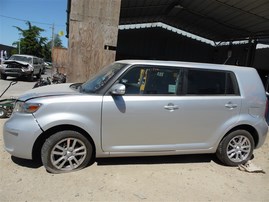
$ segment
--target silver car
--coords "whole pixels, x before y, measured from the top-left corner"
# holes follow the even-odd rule
[[[39,79],[41,77],[42,69],[41,59],[37,57],[30,55],[13,54],[8,60],[3,61],[3,63],[0,67],[0,78],[6,80],[8,76],[15,77],[24,77],[28,78],[29,81],[33,81],[34,76],[35,76]]]
[[[263,85],[255,69],[246,67],[195,63],[159,61],[126,61],[116,62],[105,68],[98,74],[83,84],[59,84],[34,89],[27,92],[18,99],[13,114],[5,124],[3,128],[5,148],[11,155],[22,158],[29,159],[41,158],[44,166],[49,172],[58,173],[74,171],[86,167],[93,158],[104,157],[143,156],[216,153],[218,158],[226,165],[235,166],[244,163],[250,159],[253,153],[253,149],[258,148],[264,143],[267,133],[268,127],[264,117],[266,110],[267,101]]]

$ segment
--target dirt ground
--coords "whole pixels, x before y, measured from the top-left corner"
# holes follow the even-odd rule
[[[241,171],[234,167],[228,167],[221,165],[214,155],[189,155],[161,157],[123,158],[98,159],[94,164],[82,170],[76,172],[56,175],[48,173],[41,164],[30,161],[11,157],[4,149],[3,143],[2,128],[6,119],[0,119],[0,202],[11,201],[35,201],[127,201],[269,201],[269,138],[267,137],[265,144],[259,149],[254,151],[254,158],[252,162],[263,169],[267,173],[249,173]],[[18,89],[19,93],[30,88],[35,83],[19,82]],[[0,80],[0,92],[9,83],[6,81]],[[14,86],[10,92],[14,94],[19,94]]]

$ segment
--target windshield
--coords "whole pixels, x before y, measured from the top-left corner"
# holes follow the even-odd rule
[[[16,55],[15,57],[14,55],[10,57],[9,60],[22,61],[23,62],[32,63],[32,58],[31,57],[21,56]]]
[[[113,64],[103,69],[96,75],[83,84],[82,85],[80,91],[83,92],[90,93],[94,93],[99,90],[105,85],[109,82],[109,80],[121,70],[126,64],[117,63],[113,63]]]

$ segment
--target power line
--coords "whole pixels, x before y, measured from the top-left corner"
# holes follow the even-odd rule
[[[22,19],[17,18],[3,15],[0,15],[0,17],[11,19],[19,21],[28,22],[30,22],[34,24],[40,24],[52,26],[53,24],[54,23],[48,24],[50,23],[39,22],[33,21]],[[64,27],[64,25],[58,25],[54,24],[54,26],[59,26]]]

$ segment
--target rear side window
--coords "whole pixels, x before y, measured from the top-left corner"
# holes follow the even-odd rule
[[[183,94],[188,95],[239,95],[238,85],[237,84],[235,76],[232,72],[226,71],[221,71],[194,69],[188,69],[186,72],[184,80],[184,84]]]

